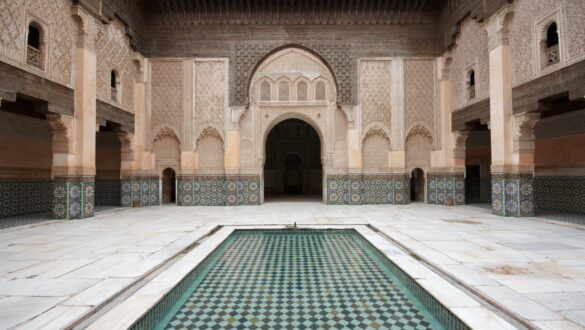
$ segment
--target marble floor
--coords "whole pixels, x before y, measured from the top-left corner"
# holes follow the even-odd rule
[[[95,217],[84,220],[43,222],[0,230],[0,328],[59,328],[68,326],[91,313],[94,308],[107,302],[125,288],[172,258],[220,224],[252,225],[289,224],[369,224],[380,230],[389,239],[490,302],[499,305],[530,327],[542,329],[585,329],[585,226],[541,218],[505,218],[492,215],[488,209],[469,206],[451,207],[416,204],[404,206],[383,205],[360,206],[330,206],[314,201],[295,200],[294,202],[274,201],[258,206],[224,207],[186,207],[166,206],[135,209],[116,208],[96,213]]]

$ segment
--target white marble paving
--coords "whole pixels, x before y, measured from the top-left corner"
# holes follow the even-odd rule
[[[418,204],[403,206],[329,206],[316,202],[270,202],[260,206],[226,207],[176,207],[170,206],[107,210],[90,219],[53,222],[47,225],[24,226],[0,231],[0,329],[26,325],[52,326],[68,324],[90,312],[92,307],[102,303],[203,236],[216,225],[313,224],[371,224],[424,261],[430,263],[472,289],[506,308],[508,312],[541,329],[585,329],[585,227],[535,218],[505,218],[491,215],[489,210],[473,207],[449,207]],[[385,246],[381,251],[397,258],[396,263],[411,268],[423,282],[430,275],[423,269],[400,257],[401,250]],[[482,315],[482,308],[461,297],[469,306],[456,306],[458,315]],[[126,308],[126,314],[149,307],[152,302],[147,299],[152,294],[145,290],[143,299]],[[499,321],[479,317],[477,327],[500,329]]]

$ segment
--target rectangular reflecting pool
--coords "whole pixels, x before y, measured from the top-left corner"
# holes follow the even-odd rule
[[[468,329],[468,327],[404,272],[353,229],[306,229],[301,230],[263,229],[236,230],[211,254],[190,273],[149,311],[133,325],[133,329],[389,329]]]

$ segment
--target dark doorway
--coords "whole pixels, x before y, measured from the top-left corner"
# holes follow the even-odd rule
[[[109,209],[115,206],[121,206],[121,183],[120,174],[121,168],[121,144],[118,137],[119,129],[119,125],[115,123],[107,121],[105,126],[99,126],[99,130],[96,135],[95,164],[96,168],[94,201],[95,203],[95,212]]]
[[[425,198],[424,199],[425,191],[425,179],[423,170],[419,168],[415,168],[411,173],[410,185],[411,201],[418,202],[424,202]]]
[[[174,170],[170,168],[166,168],[163,172],[162,181],[162,200],[163,204],[176,203],[175,191],[176,192],[175,186],[176,180],[176,174]]]
[[[481,202],[481,174],[479,165],[466,165],[465,189],[466,195],[466,202]]]
[[[265,196],[268,200],[272,197],[299,196],[310,196],[319,197],[322,193],[321,141],[318,134],[312,126],[302,120],[290,119],[281,122],[269,132],[266,142],[266,158],[264,168],[264,178]]]
[[[283,178],[283,189],[285,194],[301,194],[303,191],[303,175],[301,167],[302,160],[299,155],[295,154],[289,154],[285,159],[285,168]]]

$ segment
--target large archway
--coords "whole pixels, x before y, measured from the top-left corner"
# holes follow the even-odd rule
[[[273,127],[267,135],[265,148],[266,152],[264,167],[264,192],[266,200],[277,199],[298,200],[321,199],[323,167],[321,161],[321,142],[318,132],[309,124],[301,119],[285,119]]]

